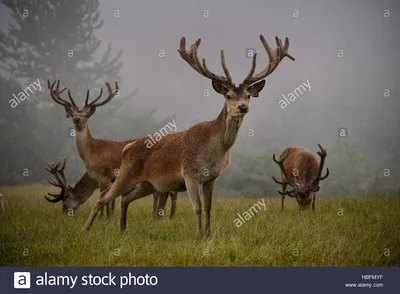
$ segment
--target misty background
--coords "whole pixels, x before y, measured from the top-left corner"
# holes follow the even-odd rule
[[[257,73],[268,65],[268,57],[258,37],[262,33],[272,48],[276,47],[274,36],[290,39],[289,52],[296,58],[295,62],[285,58],[274,73],[266,78],[266,85],[259,98],[253,98],[233,149],[231,164],[217,182],[215,195],[275,196],[278,187],[270,177],[279,175],[279,168],[272,160],[272,153],[280,154],[287,146],[303,146],[316,153],[319,142],[328,152],[325,165],[331,173],[321,186],[320,195],[370,195],[399,192],[400,134],[399,102],[400,86],[399,32],[400,6],[396,1],[270,1],[258,0],[236,1],[173,0],[167,1],[97,1],[93,0],[75,1],[20,1],[4,0],[0,5],[0,186],[44,182],[52,177],[43,167],[65,155],[68,159],[66,168],[69,184],[73,184],[84,174],[84,165],[77,152],[74,139],[70,134],[73,124],[71,118],[66,119],[64,108],[51,100],[46,80],[60,79],[62,85],[69,87],[76,102],[83,105],[87,88],[94,99],[106,81],[119,83],[121,95],[98,109],[88,122],[93,138],[125,140],[153,134],[174,118],[180,132],[199,122],[216,119],[223,105],[223,97],[212,89],[211,82],[194,71],[177,53],[181,36],[185,36],[188,46],[200,38],[199,57],[206,58],[210,70],[222,74],[219,50],[224,49],[227,65],[236,84],[240,84],[250,69],[251,61],[246,54],[249,47],[257,50]],[[10,99],[39,78],[43,90],[33,93],[15,108],[11,108]],[[305,92],[283,110],[278,102],[308,79],[312,92]],[[338,138],[339,128],[348,129],[348,138]]]

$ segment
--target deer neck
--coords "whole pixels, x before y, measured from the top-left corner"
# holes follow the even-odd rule
[[[94,139],[92,137],[87,123],[85,126],[81,128],[76,128],[75,126],[76,134],[76,144],[78,152],[83,161],[85,161],[89,158],[90,154],[90,148],[89,148],[91,143]]]
[[[82,177],[75,185],[72,189],[71,193],[72,192],[73,196],[79,200],[80,204],[83,204],[92,195],[95,190],[99,187],[97,181],[93,179],[89,176],[87,172],[82,176]]]
[[[233,116],[229,115],[226,104],[225,104],[218,117],[214,122],[216,125],[216,129],[218,133],[218,137],[221,138],[221,143],[223,151],[229,151],[235,142],[241,125],[243,120],[243,116]]]

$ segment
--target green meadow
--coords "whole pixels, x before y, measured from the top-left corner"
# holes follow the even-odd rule
[[[179,193],[176,218],[168,219],[170,201],[167,205],[166,217],[157,220],[152,217],[152,196],[133,202],[129,207],[127,230],[123,235],[119,229],[119,200],[117,204],[115,215],[110,218],[97,218],[90,232],[83,231],[83,227],[93,205],[98,198],[98,192],[72,216],[66,216],[61,213],[61,204],[50,204],[42,197],[48,192],[55,191],[54,187],[46,185],[31,185],[27,186],[2,187],[5,198],[5,211],[0,217],[0,266],[7,266],[400,266],[400,196],[334,197],[317,198],[315,211],[299,212],[295,200],[286,198],[284,212],[280,211],[280,197],[263,197],[266,205],[238,228],[233,221],[263,198],[252,198],[214,197],[211,224],[211,238],[199,239],[195,232],[195,220],[191,203],[185,195]]]

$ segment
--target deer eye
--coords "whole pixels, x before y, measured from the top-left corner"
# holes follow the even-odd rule
[[[232,98],[230,95],[227,95],[226,97],[228,100]]]

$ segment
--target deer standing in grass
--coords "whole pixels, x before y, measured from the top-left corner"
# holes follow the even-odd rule
[[[109,187],[116,177],[121,163],[122,151],[127,144],[136,140],[122,141],[115,141],[96,139],[92,137],[88,126],[88,121],[95,112],[97,108],[108,103],[115,97],[118,92],[118,85],[116,81],[114,92],[111,87],[107,82],[108,97],[101,102],[98,102],[103,94],[103,88],[96,99],[89,103],[89,89],[87,92],[84,108],[79,108],[72,97],[69,88],[68,90],[69,102],[61,98],[60,95],[66,88],[60,89],[60,81],[54,81],[51,85],[48,79],[48,86],[52,99],[57,103],[65,107],[66,117],[71,117],[75,126],[76,134],[76,144],[79,154],[85,165],[87,171],[74,187],[73,191],[69,189],[62,189],[59,195],[49,194],[54,199],[46,198],[49,202],[54,202],[63,201],[63,212],[76,211],[80,205],[84,203],[93,193],[99,187],[101,192]],[[176,193],[154,193],[154,197],[153,214],[157,214],[157,210],[159,199],[171,195],[172,202],[171,217],[174,216],[176,209]],[[107,216],[110,216],[113,212],[115,204],[115,200],[109,205],[107,205]]]
[[[264,78],[271,74],[277,67],[282,59],[286,56],[293,60],[295,59],[287,52],[289,45],[289,41],[287,37],[283,47],[281,41],[276,36],[277,50],[272,50],[269,46],[261,34],[260,39],[269,57],[269,65],[259,74],[254,75],[256,64],[256,54],[254,55],[250,71],[242,83],[238,87],[233,83],[225,62],[223,49],[221,53],[221,62],[225,76],[221,76],[211,72],[206,65],[205,58],[201,64],[196,52],[202,40],[198,39],[187,52],[185,38],[181,39],[179,52],[182,58],[199,74],[211,80],[214,90],[225,98],[225,103],[218,117],[214,120],[199,123],[185,131],[167,135],[152,148],[146,148],[145,137],[127,145],[123,151],[120,173],[111,187],[105,194],[105,196],[96,203],[86,224],[86,228],[88,231],[100,209],[107,203],[122,195],[121,206],[121,231],[126,230],[126,218],[128,206],[132,201],[146,196],[155,191],[182,191],[187,190],[195,212],[196,218],[197,231],[200,236],[210,236],[210,217],[213,192],[215,181],[230,162],[230,151],[235,141],[244,117],[249,110],[250,97],[258,97],[265,84]],[[205,230],[202,229],[202,207],[199,190],[201,184],[203,189],[205,222]],[[141,190],[134,187],[139,183],[143,183]]]
[[[281,209],[283,211],[285,195],[296,199],[300,210],[305,210],[311,206],[314,212],[315,206],[315,194],[320,189],[319,185],[320,181],[325,180],[329,175],[329,171],[328,167],[325,176],[321,176],[327,152],[319,143],[318,145],[320,149],[317,153],[320,158],[317,157],[313,152],[301,147],[291,147],[286,149],[281,153],[279,162],[273,153],[273,161],[279,165],[281,172],[279,181],[274,177],[272,177],[274,181],[282,186],[282,190],[277,192],[282,195]],[[287,192],[286,189],[288,185],[293,188]]]

